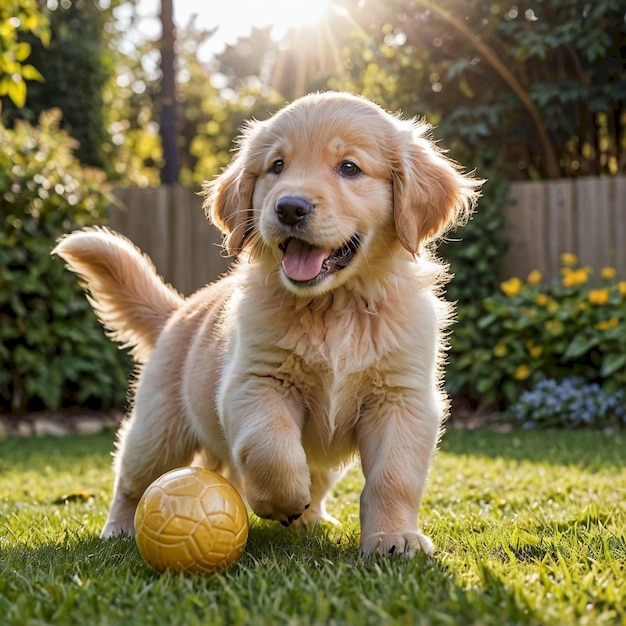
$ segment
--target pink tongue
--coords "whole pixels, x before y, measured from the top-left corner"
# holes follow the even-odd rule
[[[323,262],[331,255],[332,251],[326,249],[313,247],[297,239],[292,239],[287,246],[282,264],[283,269],[288,278],[295,281],[302,282],[312,280],[321,272]]]

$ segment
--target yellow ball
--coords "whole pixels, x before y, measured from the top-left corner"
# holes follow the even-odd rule
[[[139,502],[134,521],[138,549],[147,563],[160,573],[166,570],[177,572],[206,573],[214,572],[234,562],[242,553],[248,537],[249,522],[245,504],[234,486],[223,477],[215,472],[203,468],[187,467],[168,472],[153,482],[146,490]]]

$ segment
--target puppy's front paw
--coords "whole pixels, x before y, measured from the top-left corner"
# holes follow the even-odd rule
[[[105,524],[100,534],[100,538],[107,539],[114,537],[123,536],[133,537],[135,535],[134,518],[139,498],[136,498],[126,495],[122,489],[117,490]]]
[[[414,556],[417,551],[421,551],[430,556],[434,551],[434,544],[428,537],[416,531],[405,531],[407,532],[394,533],[378,532],[361,538],[361,554],[365,559],[373,554],[401,555],[408,558]]]
[[[248,500],[252,509],[258,517],[271,520],[278,521],[285,527],[289,526],[294,522],[300,519],[309,507],[308,497],[300,497],[299,499],[287,498],[269,498],[265,496],[255,498],[249,495]]]
[[[120,536],[132,537],[135,535],[134,520],[134,511],[124,519],[107,520],[101,532],[100,537],[102,539],[107,539]]]
[[[311,477],[305,453],[299,442],[283,441],[276,437],[270,442],[281,444],[279,448],[268,444],[262,445],[257,441],[243,440],[234,454],[243,480],[247,501],[256,515],[262,518],[277,521],[287,527],[302,516],[311,504]]]
[[[246,480],[246,492],[248,503],[258,517],[278,521],[284,526],[288,526],[302,517],[309,508],[311,499],[308,473],[299,477],[295,473],[289,482],[283,481],[256,483]]]

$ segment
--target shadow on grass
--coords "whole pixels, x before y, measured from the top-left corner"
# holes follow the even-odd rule
[[[451,428],[446,431],[442,439],[441,448],[443,452],[461,456],[466,455],[534,462],[583,467],[593,470],[625,466],[626,431],[614,432],[605,432],[594,430],[559,430],[496,432],[484,429],[472,430],[460,430]]]
[[[94,465],[111,467],[111,454],[114,448],[115,429],[108,429],[99,435],[71,435],[59,438],[50,436],[40,437],[21,438],[13,437],[0,441],[0,472],[5,465],[14,469],[22,469],[31,470],[50,465],[58,469],[70,468],[78,461],[91,461]]]

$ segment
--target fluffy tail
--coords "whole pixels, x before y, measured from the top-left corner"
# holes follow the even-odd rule
[[[88,292],[87,296],[99,319],[109,331],[111,338],[127,347],[138,362],[144,362],[149,356],[168,318],[183,303],[183,297],[172,287],[168,285],[160,278],[152,261],[123,236],[103,228],[87,228],[70,234],[60,239],[52,254],[57,254],[65,260],[69,269],[81,277],[81,284]]]

